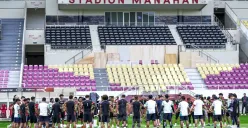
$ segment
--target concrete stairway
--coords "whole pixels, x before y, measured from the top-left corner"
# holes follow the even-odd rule
[[[9,71],[9,75],[7,87],[11,87],[14,88],[19,86],[20,76],[20,72],[22,60],[22,44],[23,32],[24,20],[22,19],[2,19],[2,38],[0,41],[0,70],[7,70]]]
[[[168,26],[174,39],[176,40],[174,41],[178,44],[176,45],[183,45],[183,43],[179,34],[176,29],[176,25],[170,25]]]
[[[205,89],[206,87],[206,86],[197,69],[195,68],[185,68],[185,72],[186,72],[191,82],[195,89]]]
[[[89,26],[90,30],[91,38],[93,49],[94,52],[98,52],[101,51],[100,42],[100,41],[98,33],[98,25],[91,25]]]
[[[20,76],[20,71],[9,71],[9,79],[8,77],[9,81],[7,86],[11,88],[11,87],[15,88],[13,87],[18,87],[19,86]]]
[[[96,82],[96,87],[97,91],[108,91],[109,85],[108,78],[106,70],[106,68],[95,68],[94,71],[94,75]]]
[[[20,70],[22,55],[22,44],[23,30],[24,20],[22,19],[2,19],[2,40],[0,40],[0,69],[13,70]]]

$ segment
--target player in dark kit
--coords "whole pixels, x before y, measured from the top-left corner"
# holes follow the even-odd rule
[[[55,103],[52,107],[52,110],[50,115],[52,115],[52,119],[53,125],[52,123],[52,128],[55,128],[55,125],[57,122],[58,128],[60,128],[60,121],[61,123],[60,119],[61,121],[60,115],[61,117],[61,110],[62,112],[59,102],[59,98],[55,98]]]
[[[237,95],[236,94],[232,94],[231,99],[232,99],[232,103],[231,103],[230,107],[232,107],[231,117],[233,121],[233,125],[236,124],[237,126],[237,128],[240,128],[239,115],[240,113],[239,102],[237,98]]]
[[[85,97],[86,99],[83,103],[84,117],[84,128],[86,128],[86,123],[89,123],[90,124],[90,128],[92,128],[92,120],[94,112],[94,103],[90,100],[89,99],[89,95],[86,95]]]
[[[72,125],[73,123],[73,127],[76,128],[76,124],[75,120],[76,122],[75,115],[76,115],[75,110],[75,104],[73,100],[73,96],[71,94],[69,97],[69,101],[66,102],[66,106],[67,118],[67,123],[68,121],[67,127],[69,128],[71,123]]]
[[[180,92],[177,99],[179,99],[175,101],[176,106],[178,107],[179,103],[183,100],[181,98],[182,96]],[[179,118],[180,112],[175,113],[176,115],[175,122],[177,122],[178,118]],[[175,127],[177,124],[177,123],[175,123]]]
[[[131,102],[133,113],[133,121],[132,128],[135,128],[135,125],[136,123],[138,128],[142,127],[141,126],[140,124],[141,112],[142,103],[138,101],[138,96],[135,96],[135,97],[132,103]]]
[[[31,102],[29,102],[28,106],[29,110],[30,124],[30,126],[28,127],[32,128],[32,124],[34,123],[34,127],[36,127],[37,123],[37,118],[36,114],[37,110],[35,108],[35,97],[31,97]]]
[[[64,95],[62,94],[59,95],[60,99],[59,103],[62,111],[61,113],[62,125],[64,126],[65,113],[64,108],[63,108],[65,103],[64,99]]]
[[[109,115],[112,110],[111,105],[108,100],[108,96],[107,95],[103,95],[102,98],[103,101],[100,105],[100,111],[99,115],[101,116],[101,128],[105,128],[104,124],[105,125],[106,122],[107,127],[110,128],[109,121],[110,115]]]
[[[21,123],[20,127],[22,127],[26,128],[27,117],[26,116],[26,109],[27,99],[23,99],[23,101],[20,107],[20,111]]]
[[[121,100],[118,101],[117,106],[117,112],[118,116],[117,117],[118,121],[117,122],[117,126],[120,127],[120,123],[122,120],[123,127],[127,127],[126,124],[127,126],[126,120],[127,122],[127,109],[128,103],[125,99],[125,95],[122,95]]]

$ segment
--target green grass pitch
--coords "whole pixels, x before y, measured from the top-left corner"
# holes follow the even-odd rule
[[[248,128],[248,116],[240,116],[241,128]],[[11,123],[8,121],[1,121],[0,124],[0,128],[7,128],[7,126]],[[129,117],[128,120],[128,128],[131,128],[132,124],[132,117]],[[144,121],[143,119],[141,126],[141,128],[145,128],[146,126],[145,122]],[[207,126],[204,128],[213,128],[213,126]],[[177,123],[177,127],[174,128],[179,128],[179,120]],[[174,118],[173,123],[176,123],[174,122],[175,120],[174,116],[173,118],[173,120]],[[152,126],[151,124],[150,128]],[[192,128],[194,128],[193,125]],[[207,125],[207,122],[206,123]]]

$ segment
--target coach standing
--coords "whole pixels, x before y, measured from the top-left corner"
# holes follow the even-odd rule
[[[248,99],[246,95],[246,93],[244,93],[244,96],[242,98],[242,116],[243,114],[246,115],[247,111],[247,107]],[[244,113],[244,109],[245,107],[245,111]]]

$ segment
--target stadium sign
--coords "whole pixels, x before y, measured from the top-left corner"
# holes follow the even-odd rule
[[[0,93],[13,92],[54,92],[54,88],[0,88]]]
[[[133,4],[138,5],[138,4],[142,5],[147,4],[198,4],[199,2],[199,0],[59,0],[59,4]]]
[[[0,93],[13,92],[19,92],[19,89],[17,88],[0,88]]]

